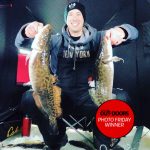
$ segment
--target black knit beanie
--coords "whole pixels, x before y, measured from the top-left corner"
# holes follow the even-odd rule
[[[68,13],[70,10],[77,9],[82,13],[82,14],[85,22],[86,16],[85,9],[84,5],[78,2],[73,2],[69,3],[65,9],[64,14],[64,19],[66,23]]]

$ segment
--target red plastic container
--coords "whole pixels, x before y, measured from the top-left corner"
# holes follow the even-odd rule
[[[22,136],[30,136],[31,124],[31,120],[27,115],[23,118],[22,127]]]

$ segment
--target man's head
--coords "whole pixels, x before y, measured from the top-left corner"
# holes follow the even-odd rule
[[[66,22],[68,14],[68,12],[74,9],[77,9],[81,12],[85,22],[86,16],[84,4],[83,6],[81,3],[77,2],[72,2],[70,3],[69,3],[65,9],[64,16],[64,18],[65,22]]]
[[[85,8],[81,3],[77,2],[72,2],[68,4],[65,10],[64,14],[64,18],[67,25],[69,29],[69,31],[76,32],[80,32],[78,31],[82,30],[85,19],[86,19]]]

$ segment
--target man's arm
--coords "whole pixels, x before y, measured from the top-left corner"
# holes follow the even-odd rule
[[[124,25],[116,26],[115,27],[110,29],[105,32],[105,36],[111,39],[111,41],[112,45],[116,46],[128,40],[133,40],[137,38],[138,36],[138,30],[134,27],[128,24],[122,24]]]
[[[31,44],[33,40],[29,38],[24,36],[24,31],[27,25],[26,23],[25,25],[23,25],[17,34],[16,38],[15,39],[15,46],[18,48],[22,47],[25,48],[31,48]]]
[[[42,28],[43,26],[43,24],[35,21],[34,22],[28,23],[22,26],[17,35],[15,41],[15,46],[19,48],[19,47],[30,48],[31,48],[31,44],[33,40],[33,39],[38,32],[39,28]]]
[[[123,29],[124,32],[127,33],[127,37],[124,39],[129,40],[133,40],[137,38],[138,36],[138,30],[133,26],[128,24],[124,24],[118,27],[122,29]]]

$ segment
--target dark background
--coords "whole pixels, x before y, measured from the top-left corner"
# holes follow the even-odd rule
[[[80,0],[80,2],[84,4],[86,8],[87,14],[87,22],[91,25],[99,30],[108,28],[124,23],[128,23],[135,26],[139,31],[139,38],[131,43],[127,45],[122,45],[114,49],[114,54],[124,59],[124,63],[119,62],[115,64],[115,70],[114,87],[122,88],[126,90],[130,95],[134,105],[136,112],[136,116],[140,117],[138,124],[143,124],[150,127],[150,123],[148,115],[150,112],[150,46],[150,0]],[[67,0],[0,0],[0,113],[2,113],[10,107],[14,106],[20,102],[22,92],[26,89],[16,83],[17,63],[17,59],[18,51],[14,44],[15,37],[18,31],[23,24],[36,20],[40,21],[44,23],[52,23],[55,33],[61,32],[61,28],[64,23],[63,17],[63,13],[65,6],[68,2]]]

